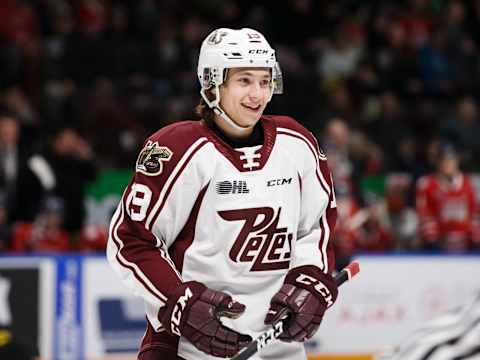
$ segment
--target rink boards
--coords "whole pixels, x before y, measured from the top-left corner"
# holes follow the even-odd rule
[[[2,256],[0,260],[0,329],[10,330],[18,341],[39,348],[41,357],[47,359],[134,359],[140,339],[143,335],[145,323],[142,303],[123,287],[102,256]],[[342,286],[337,303],[329,310],[319,331],[306,345],[311,360],[366,360],[371,358],[370,354],[396,344],[422,323],[452,308],[463,304],[480,290],[480,256],[424,256],[399,255],[393,256],[358,256],[362,271],[352,282]]]

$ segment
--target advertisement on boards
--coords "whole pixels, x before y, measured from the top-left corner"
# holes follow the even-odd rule
[[[109,266],[105,258],[86,258],[83,265],[84,273],[84,285],[83,313],[89,315],[85,317],[84,325],[85,331],[85,347],[88,351],[88,357],[98,357],[108,355],[117,355],[136,354],[145,331],[146,325],[144,305],[141,299],[133,296],[129,290],[121,283],[118,277]]]
[[[54,359],[84,360],[83,331],[83,318],[81,310],[82,290],[82,266],[83,258],[79,256],[74,256],[70,257],[57,257],[56,291],[55,326]]]
[[[306,344],[311,354],[324,353],[344,354],[349,353],[372,353],[392,346],[402,341],[413,331],[425,322],[441,315],[447,311],[469,302],[480,290],[480,283],[474,274],[480,274],[480,256],[365,256],[357,258],[361,265],[361,272],[349,283],[344,284],[339,290],[338,300],[326,314],[318,333]]]
[[[0,257],[0,332],[9,332],[17,342],[37,351],[42,359],[134,359],[144,333],[146,322],[143,302],[128,290],[109,266],[104,256],[72,256],[16,257]],[[399,343],[422,324],[470,301],[480,290],[477,274],[480,273],[480,256],[363,256],[358,258],[361,265],[361,272],[357,277],[340,288],[338,301],[326,314],[318,333],[306,343],[309,354],[313,356],[329,354],[363,354],[377,352]]]
[[[38,353],[40,313],[39,304],[39,268],[10,269],[0,269],[0,329],[8,331],[16,342],[27,348],[29,353]]]
[[[24,258],[0,257],[0,331],[7,340],[26,353],[39,355],[46,358],[51,358],[52,341],[53,309],[55,301],[55,292],[52,285],[52,279],[54,279],[54,263],[51,259],[30,257]]]

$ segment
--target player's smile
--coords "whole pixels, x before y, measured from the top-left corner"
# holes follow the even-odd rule
[[[246,129],[253,129],[254,125],[258,122],[269,100],[272,91],[271,84],[271,74],[269,69],[263,68],[235,68],[229,70],[228,78],[224,85],[220,88],[221,96],[221,105],[225,111],[237,125]]]
[[[252,105],[242,104],[245,108],[252,112],[256,113],[260,110],[261,106],[260,104],[258,105]]]

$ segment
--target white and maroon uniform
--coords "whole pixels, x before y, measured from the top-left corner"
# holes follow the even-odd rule
[[[469,176],[462,174],[456,175],[452,181],[448,181],[435,174],[422,177],[418,180],[416,192],[416,207],[419,220],[419,233],[424,245],[435,245],[449,251],[463,251],[472,248],[478,237],[478,208],[472,183]]]
[[[173,340],[163,329],[157,315],[173,290],[183,281],[198,280],[210,288],[228,293],[236,300],[246,305],[246,311],[238,320],[223,319],[226,325],[240,332],[256,336],[265,330],[264,320],[271,298],[280,288],[289,269],[306,264],[316,265],[326,273],[331,273],[334,259],[330,243],[336,219],[336,208],[331,176],[325,158],[312,134],[291,118],[280,116],[265,116],[260,120],[264,135],[263,145],[234,149],[223,141],[202,121],[190,121],[180,122],[163,128],[148,139],[138,159],[136,172],[126,190],[111,222],[107,253],[110,264],[133,291],[144,299],[149,326],[141,348],[169,346],[178,347],[178,355],[185,359],[216,359],[196,349],[183,337]],[[275,346],[267,347],[253,359],[306,359],[303,343],[276,342]]]

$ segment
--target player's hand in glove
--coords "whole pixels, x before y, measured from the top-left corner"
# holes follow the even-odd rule
[[[336,300],[338,293],[337,285],[331,275],[323,273],[318,267],[311,265],[307,265],[291,269],[287,274],[283,285],[279,291],[274,295],[271,301],[270,308],[265,319],[265,324],[274,324],[288,314],[288,320],[283,333],[278,337],[282,340],[287,342],[294,341],[303,341],[313,336],[317,330],[322,320],[324,313]]]
[[[219,357],[231,357],[237,353],[253,339],[249,336],[239,333],[223,325],[220,321],[220,317],[238,318],[245,310],[245,305],[235,301],[227,294],[210,289],[201,283],[194,281],[182,284],[169,298],[165,307],[159,312],[159,318],[168,333],[184,337],[200,350],[208,354]]]

